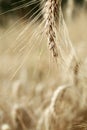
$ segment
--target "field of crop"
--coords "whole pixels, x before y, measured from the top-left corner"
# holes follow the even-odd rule
[[[72,42],[73,48],[75,49],[78,61],[79,66],[75,73],[73,72],[74,64],[78,66],[74,60],[71,66],[70,65],[71,61],[69,61],[70,56],[71,52],[70,49],[68,52],[64,51],[62,52],[64,56],[64,60],[63,62],[59,56],[58,58],[58,63],[52,55],[48,47],[46,37],[43,33],[44,32],[43,25],[39,22],[37,22],[32,25],[30,21],[24,20],[25,19],[18,21],[18,18],[10,19],[8,25],[4,26],[5,27],[0,26],[0,130],[87,130],[87,71],[87,14],[82,9],[81,12],[77,14],[75,18],[69,21],[66,18],[65,20],[69,33],[70,38]],[[65,31],[65,37],[63,33],[59,42],[67,41],[67,34]],[[61,47],[64,49],[62,43]]]

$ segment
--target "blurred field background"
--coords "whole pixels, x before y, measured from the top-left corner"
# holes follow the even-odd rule
[[[40,34],[41,28],[37,28],[40,24],[41,19],[42,15],[40,17],[32,26],[32,21],[36,16],[40,12],[38,12],[32,17],[33,13],[39,9],[41,5],[34,4],[30,6],[26,5],[26,4],[29,0],[20,1],[16,0],[0,0],[0,130],[5,130],[4,128],[12,129],[22,130],[27,129],[34,130],[37,123],[37,120],[40,116],[43,110],[47,107],[50,102],[50,97],[52,96],[53,92],[57,87],[65,82],[67,75],[64,73],[62,76],[60,69],[58,69],[54,60],[55,59],[52,59],[47,47],[45,38],[42,39],[42,35]],[[87,2],[84,0],[76,0],[73,9],[71,9],[73,5],[69,5],[68,6],[67,1],[63,1],[62,6],[64,16],[69,32],[71,40],[79,58],[83,61],[86,59],[87,53]],[[23,119],[28,120],[26,119],[25,118],[25,114],[22,113],[22,124],[20,120],[17,116],[16,117],[17,108],[21,109],[20,110],[19,112],[23,110],[29,114],[28,118],[31,118],[27,121],[27,124],[31,123],[28,127],[25,122]],[[36,5],[37,7],[26,17],[24,17],[27,13],[35,7]],[[21,4],[25,4],[26,6],[20,9],[16,9],[17,7],[19,8]],[[34,32],[38,33],[39,35],[38,37]]]

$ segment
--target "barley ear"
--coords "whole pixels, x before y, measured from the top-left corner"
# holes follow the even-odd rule
[[[47,0],[44,7],[44,14],[45,26],[46,34],[48,42],[48,46],[50,50],[51,50],[54,57],[58,57],[57,40],[56,42],[56,30],[57,16],[59,12],[58,11],[60,7],[61,9],[61,0]]]

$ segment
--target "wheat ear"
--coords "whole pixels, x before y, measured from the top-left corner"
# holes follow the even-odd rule
[[[56,19],[59,5],[61,0],[47,0],[44,7],[44,17],[45,23],[46,37],[47,35],[49,49],[51,50],[54,57],[57,57],[58,55],[58,53],[56,41],[56,23],[57,19]]]

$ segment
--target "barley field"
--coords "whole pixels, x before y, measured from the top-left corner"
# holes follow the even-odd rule
[[[13,9],[9,9],[5,11],[0,11],[0,130],[87,130],[87,7],[86,3],[81,7],[72,3],[74,2],[69,3],[61,9],[61,0],[41,0],[43,1],[35,0],[31,0],[25,5],[25,3],[18,6]],[[18,11],[17,8],[27,7],[34,4],[40,2],[40,7],[32,12],[33,9],[28,10],[31,12],[29,18],[25,18],[28,14],[25,10]],[[15,5],[22,2],[23,0],[18,1],[12,3]],[[11,15],[9,12],[12,10]]]

